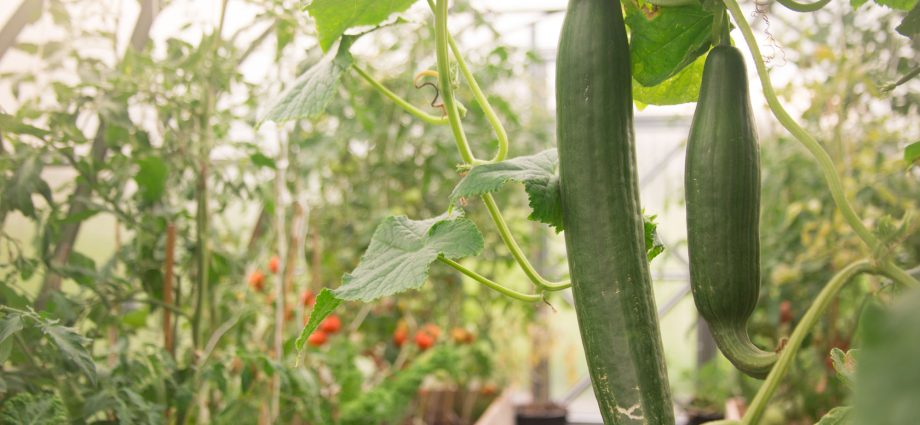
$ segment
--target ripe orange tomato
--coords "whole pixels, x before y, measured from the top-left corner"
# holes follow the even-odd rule
[[[309,345],[316,347],[322,346],[327,340],[327,334],[321,330],[317,330],[308,337],[307,342]]]
[[[403,324],[403,325],[397,327],[393,334],[393,338],[394,344],[398,347],[402,347],[406,340],[408,336],[408,331],[407,327]]]
[[[248,278],[248,283],[251,288],[256,291],[261,291],[264,287],[264,283],[265,277],[263,273],[259,270],[255,270],[251,272]]]
[[[415,336],[415,342],[417,347],[422,351],[426,350],[434,345],[435,341],[435,337],[423,330],[417,332]]]
[[[341,319],[336,315],[332,314],[327,317],[320,323],[319,328],[322,331],[326,333],[331,334],[335,333],[339,331],[341,327]]]
[[[278,273],[278,272],[280,268],[280,260],[278,256],[272,256],[269,260],[268,264],[268,268],[271,272],[272,273]]]

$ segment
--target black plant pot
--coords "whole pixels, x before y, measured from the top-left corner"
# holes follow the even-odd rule
[[[687,421],[685,425],[700,425],[708,422],[717,420],[724,419],[724,417],[721,413],[707,412],[695,411],[693,412],[689,412]]]
[[[516,425],[566,425],[566,409],[559,405],[548,403],[546,404],[531,404],[519,406],[516,410]]]

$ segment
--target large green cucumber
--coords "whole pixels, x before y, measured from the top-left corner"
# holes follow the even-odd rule
[[[645,248],[643,221],[639,202],[633,137],[630,56],[620,3],[614,0],[570,0],[559,43],[556,77],[557,131],[565,237],[577,317],[594,391],[606,424],[674,424],[674,417]]]
[[[759,152],[748,92],[748,84],[743,57],[735,47],[721,45],[711,50],[705,62],[701,89],[691,127],[686,156],[685,183],[689,257],[693,298],[701,316],[707,321],[719,349],[739,370],[753,377],[765,377],[776,360],[776,353],[760,350],[750,341],[746,326],[758,300],[760,281],[759,217],[760,211],[760,173]]]

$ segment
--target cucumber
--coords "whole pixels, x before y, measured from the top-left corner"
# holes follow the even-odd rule
[[[556,80],[557,132],[564,231],[577,318],[593,387],[605,424],[674,424],[674,417],[645,248],[643,220],[639,201],[634,147],[630,56],[620,2],[607,0],[570,0],[559,43]]]
[[[757,304],[760,282],[760,245],[759,241],[760,179],[759,149],[751,111],[745,65],[742,55],[735,47],[720,45],[711,50],[704,65],[703,79],[688,141],[685,172],[685,189],[691,285],[694,300],[700,314],[708,323],[718,348],[740,371],[757,378],[764,378],[777,359],[776,353],[761,350],[752,343],[746,329],[747,322]]]

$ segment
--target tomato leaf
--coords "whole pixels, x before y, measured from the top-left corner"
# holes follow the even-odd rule
[[[53,200],[50,187],[42,178],[42,172],[44,165],[39,155],[36,154],[25,159],[16,170],[12,177],[6,182],[0,195],[1,202],[0,211],[10,211],[17,210],[27,217],[36,218],[37,216],[32,198],[33,194],[41,194],[50,204]]]
[[[351,0],[347,1],[335,0],[314,0],[306,9],[311,17],[315,20],[321,49],[326,52],[349,28],[360,26],[371,26],[379,24],[395,13],[401,12],[409,8],[417,0]]]
[[[917,0],[874,0],[878,5],[885,6],[893,9],[905,11],[909,10],[917,4]]]
[[[166,163],[161,157],[155,156],[147,156],[136,161],[139,168],[134,177],[135,181],[138,185],[140,197],[147,203],[153,203],[159,200],[162,196],[165,189],[168,173],[168,169]]]
[[[557,170],[558,164],[558,157],[556,149],[549,149],[534,155],[518,157],[503,161],[473,167],[454,189],[450,196],[451,203],[455,203],[462,197],[478,196],[499,190],[503,184],[513,181],[523,183],[529,198],[532,211],[529,219],[553,226],[558,233],[563,227]]]
[[[430,266],[440,255],[452,259],[478,255],[482,251],[484,243],[481,234],[471,221],[462,217],[450,217],[443,215],[432,219],[417,221],[402,216],[386,218],[376,229],[369,246],[356,269],[343,277],[343,285],[333,291],[334,297],[344,300],[371,301],[412,289],[418,289],[427,278]]]
[[[646,87],[656,86],[676,74],[709,49],[713,16],[700,5],[654,8],[650,10],[644,5],[640,7],[632,2],[623,2],[626,6],[626,15],[625,20],[630,29],[630,50],[634,79]]]
[[[260,123],[269,120],[277,123],[304,118],[314,118],[322,114],[335,93],[343,73],[352,65],[352,58],[349,49],[355,37],[343,37],[337,48],[326,53],[320,61],[312,66],[297,79],[292,86],[287,89],[269,109],[269,111]]]
[[[76,332],[71,328],[57,325],[52,322],[39,321],[39,325],[43,332],[58,349],[63,358],[76,367],[95,385],[96,381],[96,373],[95,364],[87,348],[90,343],[89,339],[84,337]]]

